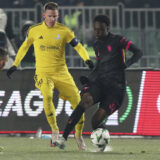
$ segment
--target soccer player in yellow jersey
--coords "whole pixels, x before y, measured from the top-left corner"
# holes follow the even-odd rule
[[[70,43],[90,68],[92,68],[94,64],[90,60],[87,52],[83,46],[79,43],[75,37],[74,33],[67,27],[57,22],[58,16],[59,18],[58,5],[53,2],[45,3],[43,16],[44,20],[42,23],[32,26],[29,30],[26,39],[21,46],[18,52],[13,66],[9,69],[7,73],[8,77],[14,72],[21,61],[25,55],[32,43],[34,45],[36,66],[36,73],[34,78],[36,87],[40,90],[43,96],[43,103],[45,114],[47,118],[49,124],[52,130],[51,146],[55,146],[55,142],[58,138],[59,134],[59,129],[57,125],[55,112],[55,108],[53,102],[53,89],[56,88],[59,92],[61,98],[70,102],[74,110],[80,101],[80,97],[79,92],[71,75],[68,71],[65,60],[65,47],[66,43]],[[84,114],[75,128],[75,138],[78,144],[79,150],[85,150],[86,146],[82,137],[82,132],[84,124]]]

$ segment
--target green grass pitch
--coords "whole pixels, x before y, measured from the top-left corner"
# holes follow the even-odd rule
[[[156,138],[137,139],[129,138],[131,139],[117,138],[111,138],[111,141],[109,146],[110,150],[106,152],[95,152],[96,148],[92,145],[90,140],[89,138],[85,138],[85,139],[88,149],[87,151],[78,151],[76,144],[73,138],[69,138],[67,142],[65,150],[61,150],[57,148],[51,148],[49,145],[49,140],[47,139],[31,139],[27,137],[26,138],[18,137],[0,137],[0,146],[4,146],[4,150],[0,152],[0,160],[159,160],[160,158],[160,139]]]

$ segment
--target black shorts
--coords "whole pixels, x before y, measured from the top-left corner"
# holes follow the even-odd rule
[[[125,83],[118,83],[112,82],[106,85],[98,82],[97,80],[96,82],[90,83],[84,86],[81,92],[81,96],[82,95],[87,92],[88,92],[92,95],[94,102],[94,104],[99,103],[99,107],[104,109],[106,111],[107,115],[110,115],[118,109],[119,109],[123,101],[123,100],[125,93]]]

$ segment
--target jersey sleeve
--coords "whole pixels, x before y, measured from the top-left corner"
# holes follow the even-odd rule
[[[75,38],[75,35],[73,31],[69,29],[67,29],[66,42],[69,43]]]
[[[73,48],[78,52],[78,53],[83,60],[85,61],[90,59],[87,51],[82,45],[80,42]]]
[[[85,61],[90,59],[88,53],[85,48],[84,48],[80,42],[78,42],[74,47],[74,48],[78,53],[83,60]],[[68,28],[66,39],[67,39],[67,43],[70,43],[75,37],[74,32],[69,29]]]
[[[20,47],[18,51],[14,62],[13,65],[17,67],[20,63],[26,54],[28,50],[31,45],[32,43],[33,45],[33,33],[32,35],[31,30],[29,30],[28,35],[27,35],[25,40]]]
[[[127,58],[126,65],[128,67],[132,65],[132,64],[136,62],[140,59],[142,55],[142,51],[138,48],[130,41],[126,40],[126,38],[125,37],[121,37],[120,40],[120,44],[123,49],[128,50],[134,54],[128,59]]]
[[[126,50],[130,49],[129,48],[132,43],[129,39],[129,42],[125,37],[121,37],[120,35],[120,44],[121,48],[125,49]]]

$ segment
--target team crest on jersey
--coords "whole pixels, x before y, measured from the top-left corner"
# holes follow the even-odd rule
[[[57,34],[56,38],[55,36],[54,39],[60,39],[60,34]]]
[[[108,52],[111,52],[112,50],[112,48],[109,44],[107,47]]]

